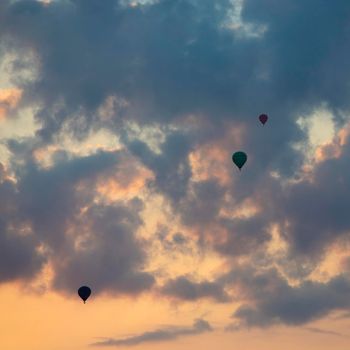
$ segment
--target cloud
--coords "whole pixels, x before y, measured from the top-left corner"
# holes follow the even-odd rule
[[[214,222],[217,218],[220,210],[223,205],[223,197],[225,193],[225,189],[219,185],[217,181],[213,180],[209,180],[205,181],[199,181],[193,184],[187,193],[185,198],[180,202],[177,209],[180,213],[184,223],[189,226],[197,226],[202,227]]]
[[[288,187],[285,191],[281,191],[282,196],[278,199],[272,196],[275,207],[277,219],[281,222],[288,222],[284,229],[284,237],[287,239],[294,254],[300,254],[318,259],[321,259],[328,246],[336,242],[341,238],[347,237],[350,230],[350,222],[346,213],[346,209],[349,205],[347,188],[349,184],[345,175],[350,165],[347,160],[350,152],[348,137],[341,149],[341,156],[338,158],[329,158],[318,164],[314,167],[311,175],[311,179],[308,178]]]
[[[36,250],[39,245],[44,249],[46,261],[50,263],[53,271],[52,286],[57,290],[71,295],[82,284],[88,284],[93,290],[95,295],[101,292],[120,293],[127,295],[135,295],[150,288],[155,283],[153,275],[142,271],[146,260],[145,244],[135,236],[142,223],[140,213],[143,208],[143,201],[137,197],[127,200],[110,202],[97,201],[97,184],[103,179],[113,175],[118,180],[118,175],[113,174],[113,170],[126,161],[122,151],[100,151],[91,155],[74,157],[65,151],[58,151],[53,154],[52,166],[43,168],[36,163],[29,144],[11,141],[9,145],[11,150],[16,156],[11,166],[16,178],[16,183],[6,180],[1,184],[0,193],[5,220],[1,235],[3,252],[2,257],[8,276],[4,275],[3,279],[30,276],[41,269],[43,262]],[[31,235],[19,236],[22,224]],[[5,232],[6,226],[13,227],[11,231]]]
[[[346,337],[345,335],[341,333],[328,330],[318,329],[320,328],[309,327],[305,327],[304,329],[310,332],[315,333],[321,334],[330,335],[341,337]]]
[[[219,6],[210,1],[160,1],[144,8],[121,6],[119,1],[107,0],[102,5],[93,0],[67,2],[53,2],[49,7],[34,1],[4,2],[0,30],[12,42],[12,47],[20,52],[24,48],[34,48],[40,62],[40,70],[34,82],[26,86],[26,94],[33,100],[45,105],[37,114],[37,118],[42,124],[41,137],[48,138],[58,132],[66,122],[70,122],[71,128],[78,134],[96,124],[101,125],[94,112],[111,96],[124,99],[129,106],[116,113],[109,127],[119,129],[121,122],[133,119],[141,123],[179,121],[185,115],[191,114],[204,121],[209,119],[218,126],[218,132],[222,133],[222,120],[244,120],[269,105],[270,113],[277,115],[282,114],[290,117],[291,111],[287,112],[279,97],[275,96],[274,81],[258,78],[265,70],[267,56],[265,47],[273,46],[274,42],[262,43],[260,39],[243,38],[234,31],[223,27],[234,4],[229,0],[222,1]],[[289,122],[275,119],[284,136],[289,135],[293,138],[296,131]],[[282,137],[269,140],[274,144],[286,145]],[[254,107],[251,103],[245,96],[254,96]],[[61,20],[65,23],[65,29],[60,26]]]
[[[75,290],[82,284],[88,284],[96,294],[100,292],[108,292],[114,294],[134,295],[150,289],[155,281],[152,275],[141,270],[145,261],[146,256],[141,243],[135,238],[135,233],[142,222],[139,215],[142,205],[140,200],[135,199],[127,203],[121,204],[92,206],[79,219],[73,229],[76,238],[80,238],[79,247],[74,249],[74,244],[70,244],[69,248],[64,251],[62,256],[58,256],[53,259],[55,275],[53,283],[57,289],[68,290]]]
[[[298,114],[316,107],[322,102],[328,102],[335,107],[346,109],[346,96],[333,91],[347,91],[343,85],[342,72],[348,72],[345,58],[348,54],[346,22],[349,6],[344,0],[334,5],[283,1],[279,4],[266,0],[263,7],[257,0],[246,1],[243,5],[242,18],[243,23],[266,24],[268,30],[258,38],[246,37],[224,26],[233,7],[232,1],[221,1],[219,6],[210,1],[162,1],[146,6],[122,6],[121,2],[109,0],[102,5],[94,0],[58,1],[46,6],[36,1],[4,1],[2,6],[1,31],[10,42],[13,50],[34,49],[40,62],[40,71],[35,80],[26,86],[27,99],[38,102],[43,106],[35,116],[42,124],[41,136],[48,139],[68,123],[77,135],[86,132],[92,127],[107,126],[117,132],[122,124],[134,119],[141,124],[180,122],[184,116],[193,115],[203,125],[208,122],[213,134],[220,138],[226,126],[223,122],[236,121],[245,124],[263,110],[269,113],[273,122],[263,133],[253,128],[245,141],[245,146],[249,153],[256,153],[254,171],[250,174],[260,174],[259,170],[267,165],[278,167],[283,173],[292,174],[300,159],[290,147],[290,143],[304,137],[293,122]],[[111,97],[125,100],[128,107],[116,108],[111,121],[105,124],[98,119],[96,111]],[[300,18],[304,19],[302,25],[293,25]],[[315,15],[314,6],[319,9]],[[311,52],[311,46],[318,49]],[[278,13],[278,18],[270,13]]]
[[[229,301],[230,299],[226,292],[224,291],[223,286],[217,283],[205,281],[201,282],[194,282],[190,281],[186,276],[180,276],[175,279],[169,280],[161,289],[162,294],[179,300],[188,301],[195,301],[204,298],[211,298],[216,301],[225,303]]]
[[[10,111],[16,108],[21,98],[22,92],[21,90],[14,88],[10,88],[12,89],[0,89],[0,120],[6,118],[9,112]]]
[[[163,328],[153,331],[142,333],[142,334],[120,339],[110,339],[103,341],[91,344],[93,346],[116,346],[114,347],[123,346],[134,346],[145,343],[150,342],[160,342],[172,340],[182,337],[187,336],[196,335],[212,331],[212,328],[208,322],[202,319],[196,319],[192,327],[178,327],[174,326]]]
[[[25,220],[21,219],[20,211],[18,205],[18,195],[16,192],[16,187],[14,182],[8,178],[5,167],[0,163],[0,283],[8,282],[16,280],[29,280],[35,277],[40,271],[46,261],[45,257],[39,250],[40,242],[28,226]]]
[[[238,329],[242,327],[266,327],[278,324],[284,324],[293,326],[306,324],[317,319],[327,316],[330,312],[349,308],[350,306],[347,296],[350,290],[350,281],[342,275],[332,278],[327,282],[305,281],[296,286],[291,286],[275,269],[271,269],[265,272],[256,272],[247,270],[243,271],[232,271],[228,277],[231,281],[235,280],[241,291],[243,297],[247,302],[238,307],[231,317],[238,322],[230,327],[233,329]]]
[[[346,31],[350,6],[346,1],[341,1],[335,6],[325,2],[321,4],[316,0],[311,1],[306,4],[300,0],[296,1],[285,0],[278,2],[267,0],[262,1],[254,0],[249,0],[244,3],[242,14],[243,20],[254,23],[265,24],[269,27],[261,41],[265,49],[265,57],[268,57],[269,71],[272,84],[271,88],[284,100],[288,97],[291,102],[299,106],[306,102],[310,104],[320,101],[327,101],[331,106],[348,109],[349,105],[346,97],[347,92],[338,94],[332,87],[337,86],[342,92],[350,73],[343,58],[349,56],[350,48],[347,39],[349,35]],[[331,67],[334,63],[337,67],[335,72],[331,73]]]
[[[105,171],[111,169],[118,162],[118,153],[110,152],[101,152],[89,156],[70,159],[67,153],[58,151],[54,154],[55,166],[48,169],[40,168],[33,160],[29,154],[24,155],[26,162],[23,166],[16,166],[16,174],[18,178],[18,192],[19,190],[18,203],[22,216],[32,224],[35,234],[44,242],[58,250],[64,246],[65,238],[65,233],[68,227],[69,222],[79,211],[82,206],[87,204],[88,201],[93,199],[94,191],[78,191],[79,185],[83,185],[83,183],[94,183],[99,175]],[[19,160],[19,153],[17,153],[17,160]],[[21,147],[19,144],[15,147]]]
[[[166,208],[184,235],[218,254],[235,272],[211,282],[193,282],[183,276],[176,277],[165,285],[163,293],[181,300],[209,298],[224,302],[226,285],[242,288],[242,305],[234,314],[241,325],[262,327],[279,323],[299,325],[327,315],[333,310],[349,308],[345,298],[349,283],[344,276],[331,276],[327,283],[308,280],[331,246],[349,238],[348,192],[349,148],[347,138],[339,147],[336,157],[323,157],[306,175],[303,171],[304,154],[291,145],[307,140],[307,134],[297,126],[296,120],[326,105],[333,117],[337,129],[343,127],[349,112],[350,44],[348,26],[350,3],[346,0],[335,3],[297,0],[247,0],[243,2],[239,30],[228,23],[235,3],[228,0],[164,0],[144,6],[128,6],[117,0],[85,0],[55,1],[45,5],[35,0],[4,1],[0,2],[0,55],[11,54],[13,58],[11,75],[16,91],[23,91],[20,106],[18,97],[4,97],[6,113],[11,106],[32,107],[40,129],[31,140],[9,140],[6,145],[11,154],[9,164],[16,180],[3,179],[0,190],[3,246],[10,255],[2,254],[15,268],[3,280],[35,275],[47,258],[54,266],[54,285],[61,291],[72,291],[81,280],[91,283],[97,292],[136,294],[155,286],[154,276],[147,272],[147,245],[136,236],[143,227],[142,212],[148,204],[136,190],[131,196],[108,198],[95,187],[111,180],[127,184],[128,176],[111,175],[129,157],[146,167],[150,177],[141,182],[143,191],[161,196],[165,203],[159,210],[163,214]],[[68,150],[54,153],[52,167],[40,167],[32,155],[57,141],[63,135],[79,140],[101,129],[106,129],[118,139],[123,150],[116,152],[99,152],[83,157],[73,157]],[[248,153],[248,162],[241,173],[234,172],[230,154],[241,148]],[[280,241],[287,246],[284,252],[271,253],[268,248],[273,241],[272,226],[277,226]],[[156,141],[134,134],[134,128],[157,130]],[[236,270],[239,259],[261,264],[245,271],[246,276]],[[294,286],[270,267],[274,266],[290,278],[294,262],[299,268],[293,277],[299,285]],[[241,28],[248,25],[254,28],[264,26],[266,30],[255,36],[244,35]],[[240,217],[236,211],[247,203],[254,203],[254,211]],[[263,112],[269,114],[269,123],[262,128],[256,117]],[[37,250],[45,246],[45,259]],[[197,176],[201,165],[206,176]]]
[[[175,205],[183,196],[184,197],[187,191],[188,183],[191,177],[191,170],[188,159],[188,154],[191,148],[190,143],[189,136],[178,132],[172,132],[167,135],[165,140],[161,145],[161,154],[155,154],[146,143],[138,140],[131,141],[127,138],[123,138],[128,149],[134,156],[138,157],[143,164],[153,171],[155,178],[150,184],[150,187],[160,192],[164,195]]]

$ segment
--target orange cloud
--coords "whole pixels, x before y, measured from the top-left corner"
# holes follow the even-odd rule
[[[48,167],[52,165],[52,156],[55,152],[60,150],[60,148],[56,145],[51,145],[44,147],[35,149],[33,153],[34,158],[38,164],[39,164],[44,167]]]
[[[243,125],[239,125],[235,127],[228,125],[226,129],[227,130],[226,134],[219,140],[205,144],[191,153],[189,156],[189,160],[191,165],[193,176],[193,180],[198,181],[204,181],[212,178],[216,178],[222,186],[230,184],[232,177],[232,163],[231,158],[233,151],[241,148],[242,141],[244,138],[245,130]]]
[[[315,158],[316,162],[321,162],[327,159],[332,158],[338,158],[340,157],[342,152],[342,148],[349,142],[350,130],[350,124],[348,124],[338,132],[333,139],[331,143],[328,143],[320,146],[316,148],[315,154]]]
[[[127,162],[124,164],[119,165],[112,177],[106,179],[103,175],[99,180],[97,186],[97,192],[105,198],[111,201],[115,201],[121,199],[131,198],[137,195],[141,192],[145,185],[147,181],[153,177],[152,172],[145,168],[141,167],[133,162]]]
[[[227,167],[225,165],[225,160],[227,160],[227,152],[223,151],[221,147],[217,145],[212,144],[208,144],[193,152],[189,156],[189,158],[193,174],[193,179],[197,181],[203,181],[207,180],[212,177],[216,177],[221,184],[227,184],[229,181],[229,175],[227,171]]]
[[[11,88],[7,89],[0,89],[0,119],[5,119],[9,111],[15,109],[18,104],[18,103],[21,98],[22,94],[22,90],[14,88]]]

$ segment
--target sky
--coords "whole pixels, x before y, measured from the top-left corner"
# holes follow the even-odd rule
[[[131,0],[0,0],[0,348],[8,350],[81,350],[96,349],[239,350],[350,349],[350,176],[350,2],[346,0]],[[232,153],[243,150],[249,158],[240,172],[232,161]],[[85,305],[77,294],[78,287],[88,285],[93,292]],[[268,122],[263,126],[258,118],[261,113],[269,114]]]

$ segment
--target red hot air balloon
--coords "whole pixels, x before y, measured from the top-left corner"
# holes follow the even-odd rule
[[[264,125],[267,121],[268,120],[268,116],[265,114],[261,114],[259,117],[260,122]]]

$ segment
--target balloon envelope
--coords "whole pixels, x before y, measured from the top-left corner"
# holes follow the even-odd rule
[[[85,303],[87,299],[88,299],[91,294],[91,290],[90,288],[86,286],[83,286],[78,289],[78,294],[80,297],[84,302]]]
[[[260,122],[264,125],[267,121],[268,120],[268,116],[265,114],[261,114],[259,117]]]
[[[247,156],[244,152],[238,151],[239,152],[235,152],[232,156],[232,159],[235,165],[240,169],[241,169],[246,162],[247,160]]]

